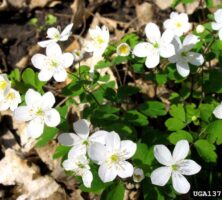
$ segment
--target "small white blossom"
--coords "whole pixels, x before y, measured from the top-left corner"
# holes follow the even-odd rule
[[[68,40],[69,36],[73,33],[71,32],[73,25],[72,23],[68,25],[67,25],[61,33],[60,32],[57,28],[52,27],[47,30],[47,38],[50,38],[47,40],[38,42],[39,46],[43,47],[44,48],[51,44],[56,43],[59,41],[64,41]]]
[[[33,90],[34,89],[30,89],[25,93],[25,98],[26,106],[21,106],[15,109],[14,114],[15,119],[19,121],[23,121],[28,122],[27,129],[26,128],[27,135],[33,138],[38,138],[43,132],[44,128],[44,124],[45,124],[50,127],[56,127],[60,122],[60,115],[57,110],[52,108],[55,103],[55,99],[54,95],[50,92],[45,93],[42,97],[40,93],[39,93]]]
[[[11,84],[9,80],[8,79],[6,74],[0,74],[0,100],[4,99],[5,97],[8,93],[11,87]]]
[[[0,101],[0,111],[4,111],[8,109],[11,109],[9,110],[13,111],[17,108],[19,103],[21,103],[21,98],[19,92],[18,92],[15,90],[11,88],[8,93],[5,97],[5,98]]]
[[[205,31],[205,27],[203,25],[199,24],[198,26],[197,24],[196,31],[198,34],[205,32],[203,31]]]
[[[117,48],[117,55],[122,56],[128,56],[129,55],[131,50],[130,46],[126,43],[122,43],[118,45]]]
[[[199,165],[194,161],[189,159],[185,159],[187,156],[189,152],[189,143],[185,140],[179,140],[181,141],[177,142],[172,155],[168,148],[164,145],[155,145],[154,150],[154,155],[158,162],[164,165],[163,167],[160,167],[155,170],[151,173],[151,180],[152,184],[160,186],[164,186],[169,180],[172,175],[172,180],[173,186],[176,192],[183,194],[187,193],[190,189],[190,185],[186,178],[182,175],[192,175],[196,174],[201,170],[201,166]]]
[[[102,26],[102,28],[101,28],[98,26],[97,25],[95,29],[89,29],[89,34],[91,38],[91,40],[86,43],[85,51],[89,52],[93,52],[93,55],[99,56],[103,56],[102,55],[107,47],[109,42],[109,31],[107,27],[106,26]]]
[[[138,183],[139,182],[140,182],[145,178],[143,170],[140,168],[134,168],[133,177],[133,181]]]
[[[174,36],[172,32],[167,30],[161,35],[159,28],[156,24],[152,23],[148,23],[145,28],[145,32],[148,39],[148,42],[143,42],[136,45],[133,50],[133,54],[139,57],[146,57],[146,61],[145,64],[147,68],[153,68],[157,66],[159,64],[160,60],[160,56],[164,58],[168,58],[174,55],[175,51],[174,47],[171,43],[173,39]]]
[[[222,9],[217,10],[214,14],[214,16],[215,22],[212,22],[212,29],[215,30],[220,31],[218,32],[220,40],[222,40]]]
[[[180,39],[177,37],[174,38],[173,43],[175,47],[176,52],[174,56],[170,57],[169,60],[172,63],[176,63],[176,67],[179,74],[183,77],[185,77],[189,75],[190,71],[189,63],[193,65],[198,66],[202,65],[204,63],[204,59],[202,55],[202,54],[194,52],[191,51],[191,50],[199,40],[197,36],[190,34],[191,35],[187,35],[183,41],[183,43],[181,43]]]
[[[67,146],[72,146],[72,150],[71,148],[70,152],[81,152],[82,154],[86,154],[88,149],[89,145],[95,142],[100,142],[98,143],[104,144],[106,135],[109,132],[103,131],[98,131],[93,134],[90,137],[89,135],[90,131],[89,126],[90,125],[88,121],[84,119],[81,119],[74,123],[73,124],[73,129],[75,130],[76,134],[72,133],[64,133],[59,135],[58,140],[60,144]]]
[[[69,171],[73,171],[75,176],[81,176],[84,184],[87,187],[91,187],[91,183],[93,179],[93,176],[90,170],[89,161],[85,155],[81,154],[81,152],[75,151],[70,151],[68,154],[68,159],[63,162],[62,165],[63,166],[65,170]]]
[[[185,13],[178,14],[177,12],[172,12],[170,15],[170,19],[167,19],[163,24],[165,29],[168,30],[172,31],[177,37],[184,35],[182,34],[188,32],[191,28],[191,24],[189,22],[188,15]]]
[[[100,165],[98,172],[99,176],[103,182],[108,182],[112,181],[118,176],[122,178],[132,177],[133,173],[133,168],[132,164],[127,161],[126,160],[130,158],[135,154],[136,150],[137,147],[135,143],[129,140],[126,140],[120,141],[120,138],[118,134],[114,132],[111,132],[106,135],[105,144],[106,145],[104,145],[100,143],[93,143],[93,144],[89,146],[88,152],[89,156],[93,161],[99,165]]]
[[[59,45],[55,43],[48,46],[47,45],[46,51],[46,55],[40,54],[39,53],[34,55],[31,60],[34,67],[41,70],[39,74],[38,75],[39,80],[43,81],[47,81],[51,79],[53,77],[56,81],[61,82],[65,81],[67,77],[67,75],[66,68],[70,67],[73,63],[74,59],[74,56],[70,53],[62,53],[62,51]]]
[[[213,112],[214,116],[219,119],[222,119],[222,103],[216,107]]]

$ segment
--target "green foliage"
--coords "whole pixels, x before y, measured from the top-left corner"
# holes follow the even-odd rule
[[[183,130],[179,130],[177,131],[172,133],[168,136],[168,140],[173,144],[175,145],[177,142],[184,139],[190,142],[191,143],[193,142],[193,138],[191,134],[188,132]]]
[[[202,158],[207,162],[216,162],[217,158],[217,154],[215,152],[216,147],[208,141],[203,139],[201,139],[197,140],[194,144],[194,145],[197,151],[201,158]]]
[[[45,18],[45,23],[50,26],[55,25],[57,22],[57,17],[51,14],[47,14]]]
[[[104,190],[101,196],[101,199],[110,200],[123,200],[125,190],[124,185],[123,183],[119,181],[120,182],[116,183],[115,182]]]

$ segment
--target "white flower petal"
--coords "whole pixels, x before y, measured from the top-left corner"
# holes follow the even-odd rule
[[[172,41],[174,37],[174,33],[172,31],[168,30],[167,30],[163,32],[161,39],[161,43],[170,44]]]
[[[79,140],[79,138],[76,134],[72,133],[63,133],[59,135],[58,138],[58,142],[63,145],[66,146],[72,146],[74,145],[76,140]]]
[[[178,169],[176,170],[180,171],[178,172],[184,175],[192,175],[196,174],[201,170],[201,166],[199,165],[194,161],[189,159],[184,159],[186,160],[182,160],[178,163],[177,164]]]
[[[174,44],[169,44],[167,45],[161,45],[160,48],[160,55],[164,58],[168,58],[174,55],[175,53],[175,49],[173,45]]]
[[[93,176],[90,170],[85,170],[82,177],[83,182],[86,187],[90,188],[91,187],[92,179],[93,181]]]
[[[13,115],[14,116],[16,120],[21,121],[30,121],[32,119],[32,115],[30,113],[30,109],[26,106],[21,106],[17,108],[16,108]]]
[[[122,178],[127,178],[132,176],[133,174],[134,169],[133,168],[132,164],[126,161],[122,161],[122,162],[118,164],[122,166],[118,166],[116,167],[117,171],[117,175]]]
[[[222,23],[222,9],[218,9],[214,14],[215,21],[218,22]]]
[[[190,69],[188,63],[184,62],[177,62],[176,65],[177,70],[179,74],[183,77],[187,77],[189,75],[190,71]]]
[[[48,29],[47,32],[47,37],[51,39],[55,39],[55,36],[59,36],[60,34],[59,30],[53,27],[52,27]]]
[[[145,28],[145,32],[148,39],[151,43],[159,42],[161,37],[161,34],[159,28],[156,24],[152,23],[148,23]]]
[[[42,54],[35,54],[31,59],[31,61],[35,68],[40,69],[44,68],[46,60],[46,56]]]
[[[76,145],[72,147],[68,154],[68,158],[71,159],[77,160],[79,157],[80,156],[85,156],[86,152],[86,145],[79,143],[81,144]]]
[[[176,192],[181,193],[179,194],[184,194],[188,193],[188,192],[190,189],[190,185],[186,178],[184,176],[177,172],[172,172],[172,178],[173,186]]]
[[[167,166],[171,165],[172,160],[172,156],[171,153],[168,148],[164,145],[155,145],[154,148],[154,155],[155,157],[158,161],[160,163]]]
[[[120,138],[118,134],[115,132],[114,131],[110,132],[108,135],[107,133],[106,139],[106,143],[105,141],[106,147],[108,150],[108,151],[112,152],[116,150],[119,150],[121,142],[120,143]]]
[[[171,167],[160,167],[158,168],[152,172],[150,177],[151,179],[152,184],[160,186],[162,186],[166,185],[166,184],[169,180],[171,175],[172,169],[171,171]]]
[[[99,164],[107,159],[108,153],[104,145],[103,145],[99,143],[92,143],[94,144],[90,144],[88,148],[88,154],[91,159],[92,160],[96,163]]]
[[[4,100],[0,101],[0,111],[6,111],[10,106],[8,101],[2,101]]]
[[[183,41],[183,48],[185,52],[186,52],[192,49],[195,45],[195,44],[199,42],[199,38],[196,36],[192,34],[190,34],[186,36]]]
[[[49,45],[46,47],[46,54],[48,57],[57,59],[58,58],[62,55],[62,51],[60,47],[57,43],[53,43]]]
[[[150,44],[146,42],[142,42],[138,44],[134,47],[133,52],[133,54],[137,56],[138,57],[147,57],[149,54],[150,49],[152,48],[151,44]]]
[[[68,25],[67,25],[62,32],[60,37],[60,41],[64,41],[68,40],[68,39],[72,32],[71,32],[73,25],[73,23],[72,23]]]
[[[154,68],[158,65],[160,61],[160,57],[159,54],[155,53],[153,54],[148,56],[146,60],[145,64],[147,68]]]
[[[212,22],[211,25],[213,30],[220,30],[222,27],[222,23]]]
[[[25,101],[28,106],[33,106],[35,107],[41,103],[41,100],[42,98],[40,93],[32,89],[30,89],[26,92],[25,97]]]
[[[105,163],[101,165],[100,166],[98,172],[99,176],[104,183],[112,181],[116,178],[117,174],[116,169],[115,171],[114,167],[110,167]]]
[[[26,131],[27,135],[33,138],[37,138],[42,135],[44,128],[44,121],[40,118],[36,118],[32,120],[28,123]]]
[[[55,43],[57,42],[53,39],[48,39],[50,40],[46,40],[38,42],[38,45],[43,48],[45,48],[51,44]]]
[[[181,140],[177,142],[173,152],[173,159],[176,163],[177,162],[186,158],[189,152],[189,144],[187,140]]]
[[[219,39],[222,40],[222,27],[219,31]]]
[[[109,132],[101,130],[102,131],[98,131],[92,134],[89,139],[91,143],[92,142],[95,142],[103,144],[105,144],[107,134],[109,134]]]
[[[193,64],[191,65],[199,66],[203,64],[204,63],[204,59],[202,54],[194,52],[188,52],[188,55],[187,53],[189,63]]]
[[[40,106],[44,109],[42,110],[47,110],[51,108],[52,108],[55,103],[55,98],[52,92],[46,92],[42,97],[42,106]]]
[[[213,113],[216,118],[221,119],[222,119],[222,104],[218,105],[214,110]]]
[[[76,169],[75,168],[74,161],[75,163],[75,161],[71,159],[66,159],[68,160],[63,161],[62,165],[65,170],[68,171]]]
[[[73,123],[73,127],[77,135],[84,139],[87,139],[89,135],[89,123],[88,121],[84,119],[81,119]]]
[[[67,73],[65,69],[61,67],[60,67],[56,69],[53,76],[54,78],[57,82],[61,82],[65,81],[67,77]]]
[[[121,140],[121,145],[120,149],[122,153],[123,151],[124,155],[124,158],[127,159],[131,158],[135,153],[137,148],[137,147],[136,143],[133,142],[129,140],[123,140],[122,142]]]
[[[62,60],[62,64],[64,68],[68,68],[69,67],[73,64],[74,58],[73,54],[69,53],[64,53],[61,58]]]
[[[59,112],[55,109],[51,109],[47,111],[46,110],[44,117],[45,124],[50,127],[56,127],[60,122],[61,121]]]
[[[54,71],[52,70],[43,69],[39,72],[38,77],[40,81],[48,81],[52,78]]]

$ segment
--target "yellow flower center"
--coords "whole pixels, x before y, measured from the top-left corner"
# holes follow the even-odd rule
[[[43,111],[42,108],[38,108],[36,112],[35,113],[36,115],[41,116],[43,115]]]
[[[156,41],[153,45],[154,48],[158,48],[159,46],[159,45]]]
[[[176,171],[178,167],[176,166],[178,165],[172,165],[171,167],[173,171]]]
[[[119,48],[120,53],[123,54],[128,54],[129,50],[128,46],[126,44],[122,44]]]
[[[177,28],[181,28],[182,25],[181,22],[177,22],[176,25]]]
[[[0,81],[0,89],[3,90],[7,87],[7,82],[3,80],[4,81]]]
[[[98,36],[97,39],[96,39],[99,44],[103,44],[104,43],[104,39],[100,36]]]
[[[15,94],[11,92],[11,94],[10,92],[7,96],[7,100],[8,99],[10,100],[15,99]]]
[[[112,162],[117,162],[119,160],[117,155],[115,154],[113,154],[113,156],[112,154],[110,158]]]
[[[60,38],[60,34],[55,34],[54,37],[55,40],[59,40]]]

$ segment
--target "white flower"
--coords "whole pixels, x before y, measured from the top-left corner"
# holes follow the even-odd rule
[[[213,112],[214,116],[219,119],[222,119],[222,103],[216,107]]]
[[[102,26],[102,28],[101,28],[98,26],[97,25],[95,29],[89,29],[89,34],[92,40],[91,41],[87,41],[85,49],[88,52],[93,52],[94,55],[98,56],[102,56],[102,55],[107,47],[109,42],[109,31],[107,27],[106,26]]]
[[[81,154],[81,152],[71,151],[68,154],[68,159],[63,162],[62,164],[65,170],[69,171],[73,171],[75,176],[81,176],[84,184],[87,187],[91,187],[91,183],[93,179],[93,176],[90,170],[89,161],[86,156]]]
[[[11,111],[13,111],[17,108],[19,103],[21,103],[21,98],[19,92],[18,92],[15,90],[11,88],[8,93],[3,100],[0,101],[0,111],[2,111],[6,110],[10,108]]]
[[[89,130],[89,125],[90,125],[88,121],[84,119],[81,119],[74,123],[73,122],[73,127],[76,133],[77,134],[71,133],[64,133],[59,135],[58,140],[60,144],[67,146],[73,146],[70,152],[82,152],[82,154],[86,154],[87,150],[89,145],[95,142],[98,142],[104,145],[105,141],[106,134],[110,134],[108,132],[104,131],[98,131],[93,134],[90,136],[89,137],[90,128]]]
[[[133,177],[133,181],[136,182],[140,182],[145,178],[143,170],[140,168],[134,168]]]
[[[44,48],[51,44],[56,43],[59,41],[64,41],[68,40],[69,36],[72,34],[71,30],[73,26],[73,23],[72,23],[68,25],[67,25],[61,33],[60,32],[57,28],[52,27],[47,30],[47,38],[49,38],[49,40],[42,41],[38,42],[39,46],[43,47]]]
[[[9,80],[8,79],[6,74],[0,74],[0,100],[4,99],[5,97],[8,93],[11,87],[11,84]]]
[[[70,67],[72,64],[74,60],[74,56],[70,53],[62,53],[62,51],[60,47],[57,43],[55,43],[48,46],[47,45],[46,52],[46,56],[42,54],[36,54],[31,58],[32,63],[36,68],[41,70],[39,74],[38,73],[39,80],[43,81],[47,81],[54,77],[55,81],[62,82],[66,80],[67,76],[66,68]]]
[[[189,75],[190,71],[189,63],[193,65],[198,66],[202,65],[204,63],[204,59],[202,55],[202,54],[194,52],[191,51],[191,50],[199,40],[197,36],[190,34],[191,35],[187,35],[183,41],[183,45],[181,42],[179,38],[177,37],[174,38],[173,43],[175,47],[176,53],[175,55],[169,58],[169,61],[172,63],[176,63],[176,67],[179,74],[183,77],[185,77]]]
[[[149,68],[153,68],[157,66],[159,64],[161,55],[164,58],[168,58],[174,55],[175,53],[174,47],[171,43],[173,39],[174,34],[170,31],[166,31],[161,35],[159,28],[156,24],[152,23],[148,23],[145,28],[145,32],[148,39],[148,42],[143,42],[136,45],[133,50],[133,54],[139,57],[147,57],[146,60],[145,65]]]
[[[198,34],[205,32],[203,31],[205,31],[205,27],[203,25],[199,24],[198,26],[197,24],[196,31]]]
[[[100,165],[98,172],[99,176],[103,182],[107,182],[112,181],[118,176],[122,178],[132,177],[133,173],[133,168],[132,164],[127,161],[126,160],[132,157],[136,151],[137,146],[136,145],[136,144],[129,140],[126,140],[120,141],[120,138],[118,134],[114,132],[111,132],[106,135],[105,144],[106,145],[104,145],[100,143],[93,143],[93,144],[89,146],[88,152],[89,156],[93,161],[99,165]]]
[[[173,31],[174,34],[179,37],[180,36],[182,36],[184,32],[185,33],[188,32],[191,28],[191,24],[189,22],[188,15],[185,13],[178,14],[177,12],[172,12],[170,15],[170,19],[167,19],[163,24],[165,29]]]
[[[126,43],[122,43],[118,45],[117,48],[117,55],[122,56],[128,56],[129,55],[131,50],[129,45]]]
[[[55,103],[55,99],[54,95],[50,92],[45,93],[42,97],[40,93],[39,93],[33,90],[34,89],[30,89],[25,93],[25,98],[26,106],[21,106],[16,109],[15,108],[14,115],[15,119],[19,121],[23,121],[28,122],[27,129],[26,129],[28,136],[35,138],[38,138],[43,132],[44,128],[44,124],[45,124],[50,127],[56,127],[60,122],[60,116],[57,110],[52,108]]]
[[[214,16],[215,22],[212,22],[212,29],[214,30],[218,30],[219,32],[219,37],[221,41],[222,39],[222,9],[217,10],[214,14]]]
[[[194,161],[189,159],[185,159],[187,156],[189,152],[189,143],[185,140],[181,140],[177,142],[172,155],[168,148],[164,145],[155,145],[154,150],[154,155],[158,162],[166,166],[160,167],[158,168],[151,173],[151,180],[152,184],[162,186],[166,185],[172,175],[172,181],[174,189],[179,193],[183,194],[187,193],[190,189],[190,185],[186,178],[182,175],[193,175],[197,173],[201,170],[201,166],[200,166]]]

